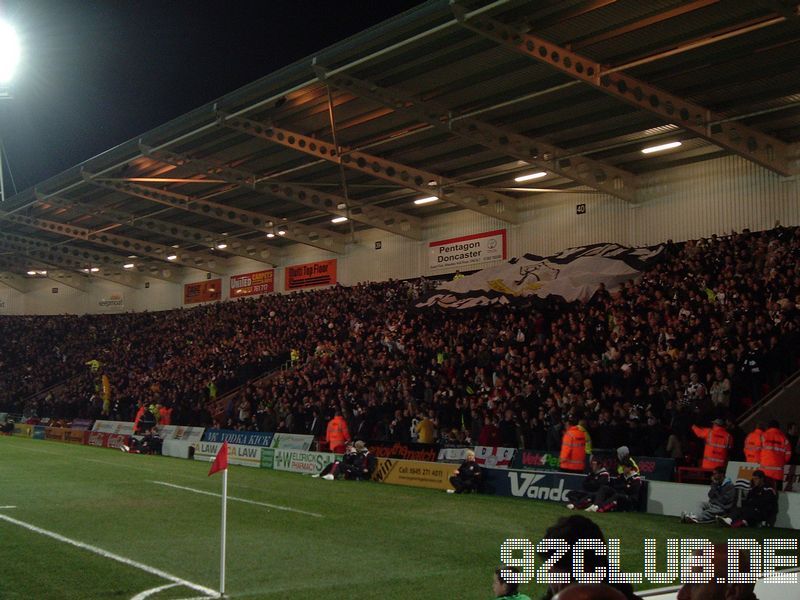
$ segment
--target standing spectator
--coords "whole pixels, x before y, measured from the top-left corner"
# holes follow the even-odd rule
[[[785,466],[789,461],[791,457],[791,450],[789,442],[784,433],[780,430],[778,421],[773,420],[768,423],[768,429],[763,433],[762,440],[762,447],[760,459],[760,468],[764,473],[768,481],[777,491],[781,490],[784,477]]]
[[[346,442],[350,440],[350,436],[347,424],[340,410],[336,410],[334,418],[328,423],[326,433],[326,438],[331,452],[336,453],[344,453]]]
[[[417,438],[417,443],[428,444],[433,444],[435,440],[436,427],[434,423],[428,415],[421,415],[416,426]]]
[[[765,427],[764,423],[758,422],[753,431],[749,433],[745,439],[744,446],[744,451],[745,461],[749,463],[760,464],[762,446],[763,444],[763,435]]]
[[[562,440],[560,456],[560,466],[561,470],[581,473],[585,470],[587,436],[585,430],[578,425],[579,421],[576,416],[571,416],[568,423],[569,427],[563,436]]]
[[[500,422],[499,427],[500,441],[501,447],[514,448],[518,448],[519,446],[516,423],[514,419],[513,410],[507,409],[504,414],[504,418]]]
[[[702,502],[697,513],[682,514],[681,521],[698,524],[704,524],[713,523],[717,516],[724,516],[728,514],[734,506],[736,498],[736,490],[730,479],[726,478],[724,467],[716,467],[712,475],[711,486],[708,493],[708,501]]]
[[[728,453],[733,445],[733,439],[731,435],[724,427],[724,421],[718,418],[714,420],[711,428],[703,428],[693,425],[692,430],[697,437],[705,441],[701,468],[711,470],[717,467],[725,467],[728,460]]]

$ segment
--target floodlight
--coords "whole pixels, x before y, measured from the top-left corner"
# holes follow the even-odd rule
[[[9,23],[0,21],[0,84],[9,83],[13,77],[20,58],[20,47],[18,38],[14,29]]]

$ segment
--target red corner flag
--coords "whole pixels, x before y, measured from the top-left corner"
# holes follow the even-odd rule
[[[227,441],[225,441],[220,448],[211,466],[210,470],[208,474],[210,476],[219,471],[227,470],[228,464],[228,448]]]

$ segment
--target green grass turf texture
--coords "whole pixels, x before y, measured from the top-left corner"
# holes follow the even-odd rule
[[[322,519],[234,501],[228,503],[227,593],[230,597],[250,600],[307,597],[334,599],[490,598],[493,569],[500,563],[500,544],[507,538],[526,538],[538,543],[546,527],[571,512],[556,503],[477,495],[452,495],[437,491],[371,483],[329,481],[293,474],[231,465],[229,472],[229,495],[322,514]],[[16,509],[0,509],[2,514],[146,564],[195,583],[217,590],[219,579],[220,499],[153,484],[157,481],[221,493],[221,475],[207,477],[209,463],[171,458],[125,454],[120,451],[14,437],[0,437],[0,505],[16,505]],[[169,581],[0,520],[0,599],[127,599]],[[641,572],[643,563],[643,538],[708,538],[718,542],[733,537],[796,537],[793,530],[740,530],[680,524],[675,517],[615,513],[591,515],[608,537],[621,538],[623,569]],[[182,586],[151,596],[153,600],[193,597],[199,594]],[[546,587],[532,583],[521,588],[533,598],[541,597]]]

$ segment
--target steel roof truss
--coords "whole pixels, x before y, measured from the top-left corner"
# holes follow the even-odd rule
[[[463,25],[481,35],[498,43],[504,47],[538,61],[646,112],[657,115],[666,121],[692,132],[724,149],[733,152],[766,168],[785,176],[792,174],[789,144],[737,121],[725,120],[724,116],[686,99],[665,91],[622,72],[607,69],[600,63],[537,36],[519,31],[514,25],[508,25],[482,15],[466,18],[463,8],[453,4],[453,10]]]
[[[516,200],[496,192],[479,188],[436,174],[395,162],[359,151],[342,148],[338,151],[334,144],[269,124],[262,124],[239,117],[228,117],[221,120],[225,125],[248,134],[304,153],[336,164],[340,162],[346,167],[409,189],[415,190],[428,196],[433,195],[463,208],[513,223],[518,222],[515,205]]]
[[[634,174],[606,163],[583,156],[567,156],[569,152],[545,141],[520,134],[504,127],[495,126],[475,118],[456,116],[448,109],[432,101],[422,101],[396,88],[383,88],[371,82],[359,79],[346,74],[333,74],[327,80],[331,85],[376,102],[413,117],[419,121],[449,132],[469,141],[537,166],[599,191],[618,197],[630,202],[636,202],[637,179]],[[324,71],[318,70],[321,77],[326,77]]]

